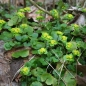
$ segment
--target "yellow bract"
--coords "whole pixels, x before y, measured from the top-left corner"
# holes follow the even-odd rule
[[[28,71],[28,67],[26,67],[22,68],[23,73],[24,72],[27,72]]]
[[[57,41],[55,40],[50,40],[50,45],[53,46],[57,44]]]
[[[24,10],[26,11],[30,11],[30,7],[25,7]]]
[[[75,24],[73,24],[74,29],[75,28],[79,28],[79,25]]]
[[[62,41],[66,41],[67,39],[67,37],[66,36],[62,36]]]
[[[29,26],[27,24],[23,24],[22,23],[21,28],[27,28]]]
[[[24,17],[25,17],[23,13],[22,12],[18,12],[17,14],[18,16],[23,18]]]
[[[66,45],[67,48],[71,48],[72,47],[72,43],[70,42],[69,41]]]
[[[52,38],[48,33],[44,32],[43,34],[42,32],[42,38],[46,40],[51,40]]]
[[[20,28],[12,28],[11,31],[13,33],[20,33],[21,32]]]
[[[46,51],[46,49],[44,48],[42,48],[38,51],[41,53],[45,53]]]
[[[55,32],[59,35],[63,35],[63,32],[59,31]]]
[[[78,50],[73,50],[72,53],[76,56],[80,56],[80,51]]]
[[[27,67],[23,67],[20,72],[22,75],[28,75],[28,74],[30,70],[31,69]]]
[[[73,15],[72,14],[68,14],[68,16],[69,18],[73,18]]]
[[[0,20],[0,24],[4,24],[6,22],[4,20]]]

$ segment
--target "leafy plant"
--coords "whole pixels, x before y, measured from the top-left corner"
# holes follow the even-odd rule
[[[69,26],[67,25],[69,21],[73,19],[74,17],[75,16],[69,13],[63,15],[63,11],[67,9],[66,8],[67,6],[60,0],[57,9],[52,9],[50,12],[51,15],[53,19],[52,18],[52,22],[48,21],[49,22],[44,22],[45,20],[44,16],[44,12],[39,10],[39,11],[36,13],[40,15],[35,18],[39,21],[36,23],[30,23],[30,21],[28,21],[24,14],[26,12],[30,12],[30,8],[26,7],[27,8],[20,9],[13,15],[9,18],[9,21],[0,20],[0,33],[1,31],[0,38],[0,39],[5,41],[4,46],[5,50],[10,50],[14,48],[20,48],[20,47],[24,48],[23,50],[19,50],[13,53],[12,56],[14,59],[19,58],[24,58],[29,56],[29,49],[27,48],[31,48],[31,49],[30,53],[36,57],[26,63],[23,68],[21,68],[20,74],[22,75],[21,82],[21,86],[25,85],[30,86],[49,86],[47,85],[54,86],[76,86],[75,77],[76,72],[76,68],[75,66],[77,61],[81,60],[81,64],[86,63],[85,61],[83,62],[80,58],[81,56],[84,60],[85,54],[86,53],[82,52],[86,50],[86,44],[83,38],[86,34],[85,26],[80,26],[76,24],[72,24]],[[59,7],[63,8],[62,9],[61,12]],[[35,24],[37,27],[36,31],[35,28]]]

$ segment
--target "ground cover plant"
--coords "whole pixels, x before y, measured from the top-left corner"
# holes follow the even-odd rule
[[[18,47],[18,51],[13,52],[12,55],[12,59],[15,59],[26,58],[30,55],[32,56],[30,60],[26,62],[22,68],[20,69],[21,81],[20,79],[21,86],[76,86],[77,84],[76,79],[77,69],[76,67],[77,63],[84,65],[86,64],[85,58],[86,56],[86,26],[81,26],[75,23],[69,24],[69,22],[73,20],[75,16],[71,13],[68,12],[64,13],[68,8],[68,4],[66,4],[61,1],[58,2],[58,7],[55,9],[50,10],[49,13],[52,17],[52,19],[51,20],[46,22],[45,15],[45,11],[41,10],[37,10],[37,12],[35,12],[39,15],[36,18],[37,22],[30,22],[26,17],[26,12],[30,12],[31,11],[30,7],[21,8],[16,11],[18,12],[16,12],[10,16],[8,14],[9,19],[7,20],[6,20],[3,18],[0,19],[0,40],[3,40],[4,42],[4,49],[7,51],[11,50],[15,48],[17,49]],[[81,9],[82,12],[86,12],[86,9]],[[19,48],[23,48],[21,49],[19,51]],[[84,75],[82,74],[78,73],[81,75]]]

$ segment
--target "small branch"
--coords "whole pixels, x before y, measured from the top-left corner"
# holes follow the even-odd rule
[[[60,76],[60,74],[58,74],[58,73],[54,68],[49,62],[45,60],[48,64],[56,73],[64,83],[65,85],[66,86],[67,86],[65,82]]]
[[[55,0],[53,0],[53,10],[55,7]]]
[[[59,61],[63,64],[63,63],[59,58],[57,54],[52,50],[51,50],[53,54],[57,57]],[[66,67],[67,66],[63,65],[65,69],[69,72],[69,74],[75,78],[72,74]]]
[[[62,72],[64,65],[65,61],[64,61],[61,67],[61,69],[58,82],[58,86],[59,86],[60,82],[60,79]]]
[[[26,6],[26,0],[23,0],[24,4],[24,9]]]
[[[31,3],[40,10],[46,13],[47,14],[53,16],[49,13],[51,12],[49,12],[36,4],[33,0],[29,0],[30,4]]]
[[[16,72],[11,81],[11,83],[20,72],[21,68],[25,67],[24,66],[24,65]],[[35,56],[35,55],[32,57],[31,58],[29,61],[31,61]]]

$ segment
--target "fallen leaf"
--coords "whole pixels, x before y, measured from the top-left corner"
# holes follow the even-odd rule
[[[79,84],[81,86],[86,86],[86,65],[77,65],[77,72],[80,72],[84,75],[82,77],[78,75],[76,76],[77,84]]]

